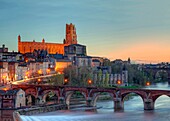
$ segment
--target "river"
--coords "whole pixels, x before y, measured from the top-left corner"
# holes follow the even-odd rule
[[[167,96],[165,96],[163,95],[156,100],[155,105],[155,110],[151,111],[144,111],[143,108],[144,108],[142,99],[138,96],[136,96],[131,99],[127,101],[125,101],[124,107],[124,111],[122,112],[114,112],[114,106],[113,101],[109,101],[97,102],[97,106],[102,107],[96,111],[90,111],[70,110],[64,110],[52,112],[41,114],[34,115],[30,116],[21,116],[22,120],[25,121],[114,121],[112,120],[117,121],[170,121],[170,98]],[[151,89],[157,89],[170,90],[170,88],[167,83],[161,84],[160,83],[158,84],[153,86],[147,87]]]

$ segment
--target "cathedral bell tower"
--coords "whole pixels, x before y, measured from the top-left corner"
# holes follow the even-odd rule
[[[66,24],[66,39],[62,42],[65,44],[70,44],[68,45],[73,44],[77,44],[77,38],[75,24],[74,26],[71,22],[71,24]]]

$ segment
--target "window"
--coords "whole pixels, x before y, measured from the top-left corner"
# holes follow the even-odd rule
[[[20,98],[23,97],[23,94],[20,94],[19,96]]]

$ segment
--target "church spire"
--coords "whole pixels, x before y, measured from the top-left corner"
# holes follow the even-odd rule
[[[18,42],[21,42],[21,37],[22,36],[18,35]]]

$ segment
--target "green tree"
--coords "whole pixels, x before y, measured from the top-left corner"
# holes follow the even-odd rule
[[[64,80],[64,74],[58,74],[53,76],[49,78],[48,79],[49,83],[52,85],[62,85]]]
[[[104,86],[107,87],[109,86],[109,76],[108,72],[106,72],[105,77],[105,79]]]
[[[65,77],[69,78],[69,85],[76,86],[88,86],[88,79],[92,79],[92,70],[91,68],[86,66],[80,67],[72,66],[70,66],[64,69],[64,71]]]
[[[100,69],[97,74],[97,81],[96,86],[102,86],[101,81],[102,81],[101,76],[102,78],[102,70]]]

